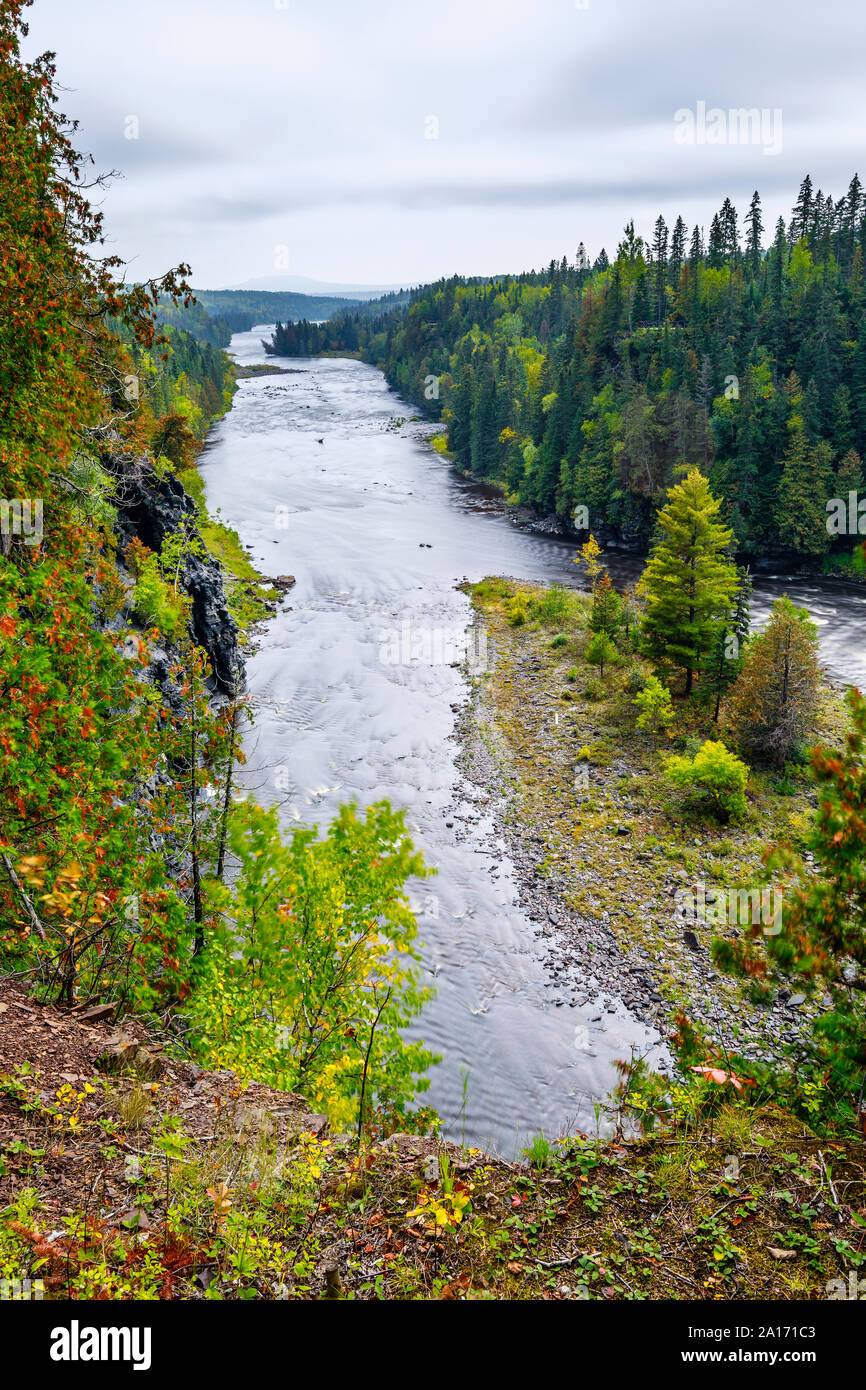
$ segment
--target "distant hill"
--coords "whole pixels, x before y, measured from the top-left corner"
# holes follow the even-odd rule
[[[326,320],[339,311],[360,307],[362,300],[328,295],[316,296],[287,291],[281,292],[242,290],[195,290],[196,304],[188,308],[174,306],[169,300],[159,305],[158,316],[161,322],[183,329],[199,341],[226,347],[234,333],[250,331],[255,325],[285,322]]]
[[[335,282],[325,282],[301,276],[288,276],[274,275],[250,280],[240,285],[230,287],[231,291],[293,293],[317,297],[343,296],[358,300],[373,300],[387,293],[402,290],[405,286],[395,284],[371,285],[346,284]]]

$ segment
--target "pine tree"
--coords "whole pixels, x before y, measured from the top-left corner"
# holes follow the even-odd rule
[[[804,555],[818,557],[826,552],[830,540],[826,527],[826,508],[832,476],[832,455],[826,443],[810,444],[803,414],[806,393],[800,392],[796,377],[791,377],[786,388],[792,403],[792,412],[789,422],[790,442],[784,456],[775,509],[775,525],[784,545]]]
[[[613,587],[609,574],[603,573],[593,587],[593,600],[588,626],[593,633],[603,633],[613,641],[622,622],[622,600]]]
[[[737,212],[730,199],[726,197],[723,204],[719,217],[724,253],[729,262],[735,263],[739,256],[739,244]]]
[[[710,228],[707,259],[710,268],[719,269],[723,265],[725,252],[725,234],[719,214],[714,214]]]
[[[813,732],[820,695],[821,674],[817,629],[805,609],[796,608],[786,596],[773,603],[769,624],[751,642],[746,653],[741,674],[731,692],[728,707],[728,720],[742,750],[754,759],[763,759],[782,767],[797,749],[804,745]]]
[[[603,679],[605,666],[616,658],[616,647],[604,631],[600,631],[595,633],[587,645],[584,655],[586,662],[598,666],[600,675]]]
[[[485,352],[478,370],[475,374],[475,385],[472,402],[470,440],[470,465],[472,472],[481,477],[488,477],[494,472],[497,460],[499,431],[495,380],[489,353]]]
[[[686,238],[687,230],[682,216],[678,216],[671,235],[668,282],[674,289],[678,288],[682,268],[686,253]]]
[[[831,436],[834,450],[838,456],[843,456],[854,447],[855,437],[852,416],[850,387],[843,383],[836,390],[833,397]]]
[[[822,239],[825,228],[825,219],[827,211],[823,191],[819,189],[814,199],[809,230],[809,241],[816,246]]]
[[[655,224],[652,252],[655,310],[655,321],[658,325],[663,320],[665,311],[665,289],[667,278],[668,230],[663,216],[659,215]]]
[[[759,269],[761,256],[761,239],[763,232],[763,223],[760,194],[755,189],[745,221],[747,226],[746,259],[752,274],[756,275]]]
[[[667,505],[658,514],[659,536],[644,574],[647,599],[643,633],[645,653],[662,668],[675,667],[685,672],[685,696],[692,694],[695,673],[703,668],[717,638],[720,626],[727,621],[738,584],[736,569],[725,557],[734,533],[719,522],[720,502],[712,497],[708,480],[693,468],[683,482],[669,489]]]
[[[850,491],[859,492],[863,490],[864,480],[862,461],[860,456],[853,448],[848,450],[838,465],[836,473],[836,495],[841,498],[846,498]]]
[[[717,724],[723,698],[740,674],[751,627],[751,601],[753,586],[749,570],[738,568],[738,588],[730,618],[719,626],[707,666],[709,693],[714,702],[713,722]]]
[[[856,244],[857,233],[863,198],[863,188],[856,172],[852,179],[842,204],[840,219],[841,264],[845,277],[850,278]]]
[[[792,242],[807,238],[812,227],[813,209],[813,197],[811,177],[807,174],[801,184],[798,195],[792,214],[790,229],[790,236]]]

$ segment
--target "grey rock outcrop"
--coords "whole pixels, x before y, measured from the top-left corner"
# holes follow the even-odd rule
[[[190,540],[200,539],[196,524],[198,515],[196,504],[173,473],[159,477],[145,461],[132,461],[107,452],[102,459],[103,465],[116,481],[115,505],[117,509],[118,560],[122,563],[126,547],[135,536],[154,552],[161,552],[167,537],[183,531]],[[207,654],[211,665],[214,689],[229,695],[244,685],[244,664],[240,649],[237,626],[228,609],[221,570],[218,562],[209,556],[186,552],[181,565],[180,583],[192,601],[190,620],[191,634],[196,642]]]

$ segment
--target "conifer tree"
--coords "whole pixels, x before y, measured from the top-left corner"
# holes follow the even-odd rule
[[[612,640],[621,624],[622,614],[622,600],[613,587],[609,574],[604,573],[593,588],[593,602],[588,626],[593,633],[602,633]]]
[[[707,666],[710,698],[714,700],[713,722],[718,722],[722,700],[741,672],[751,625],[751,599],[753,587],[750,573],[747,569],[738,569],[739,585],[730,618],[719,626]]]
[[[790,441],[783,459],[775,512],[776,525],[783,544],[801,554],[817,557],[825,553],[829,540],[826,525],[826,508],[832,477],[832,457],[826,443],[810,444],[804,419],[805,393],[801,392],[796,377],[792,375],[785,387],[793,406],[789,422]]]
[[[759,268],[761,255],[761,238],[763,231],[763,225],[760,194],[755,189],[745,221],[747,226],[746,258],[753,275],[757,274]]]
[[[805,609],[796,608],[786,596],[774,602],[769,623],[752,641],[746,653],[741,673],[730,694],[729,721],[741,748],[752,757],[770,761],[781,767],[799,747],[804,745],[813,731],[820,692],[820,671],[817,629]]]
[[[680,276],[686,253],[686,227],[682,216],[678,216],[671,235],[668,282],[674,289],[679,285]]]
[[[720,502],[713,498],[707,479],[693,468],[683,482],[669,489],[667,505],[658,514],[659,535],[644,575],[647,597],[643,634],[646,654],[662,668],[678,668],[684,672],[686,697],[692,694],[695,673],[702,668],[717,639],[720,626],[726,621],[737,586],[736,568],[725,558],[734,534],[719,521]]]
[[[655,309],[655,323],[661,323],[664,317],[665,305],[665,288],[667,276],[668,228],[662,215],[656,219],[652,251]]]
[[[795,242],[807,237],[812,226],[813,208],[813,197],[811,176],[807,174],[801,184],[793,211],[790,227],[791,242]]]
[[[845,454],[838,465],[836,475],[836,482],[837,496],[845,499],[850,491],[858,493],[863,490],[864,480],[862,461],[859,454],[853,449],[849,449]]]
[[[710,228],[707,257],[710,268],[717,269],[721,268],[723,264],[725,251],[725,233],[719,214],[714,214]]]

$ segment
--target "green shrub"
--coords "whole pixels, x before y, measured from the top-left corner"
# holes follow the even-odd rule
[[[585,650],[584,658],[587,663],[598,666],[600,675],[603,677],[605,665],[611,664],[617,656],[617,650],[610,638],[605,632],[599,631],[592,637]]]
[[[657,734],[661,728],[668,729],[673,725],[675,719],[670,690],[655,676],[646,677],[644,686],[637,694],[633,702],[641,711],[636,720],[637,728]]]
[[[341,807],[322,837],[316,828],[295,828],[283,839],[276,814],[244,801],[233,813],[229,838],[240,867],[231,887],[210,883],[213,929],[197,966],[196,987],[191,999],[192,1040],[199,1060],[211,1069],[230,1068],[243,1078],[303,1094],[314,1106],[327,1111],[333,1126],[355,1129],[363,1099],[365,1117],[376,1107],[400,1115],[430,1083],[423,1073],[438,1059],[419,1042],[405,1039],[402,1031],[432,994],[424,981],[416,944],[417,926],[404,886],[409,878],[427,877],[430,872],[406,833],[404,814],[383,801],[359,811],[355,805]]]
[[[514,626],[524,625],[528,619],[528,607],[530,596],[525,590],[519,590],[506,599],[505,606],[509,621]]]
[[[183,608],[160,573],[158,556],[150,554],[138,560],[138,571],[133,596],[133,600],[136,611],[149,625],[157,627],[169,640],[173,639],[183,616]]]
[[[529,600],[529,609],[532,619],[544,625],[560,628],[576,624],[583,613],[581,596],[562,585],[555,583],[540,593],[531,596]]]
[[[521,1153],[532,1167],[540,1171],[552,1165],[555,1157],[553,1146],[545,1137],[543,1133],[534,1136],[529,1144],[521,1149]]]
[[[743,815],[746,810],[745,791],[749,776],[749,767],[727,749],[723,743],[712,740],[705,742],[694,758],[675,756],[668,759],[666,766],[667,775],[673,785],[689,793],[689,799],[697,808],[709,811],[723,821]]]

